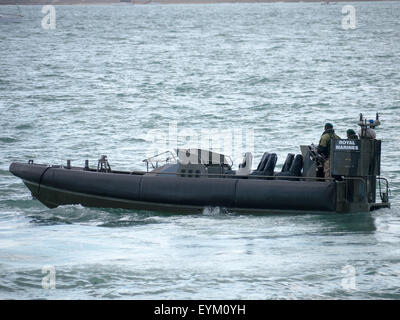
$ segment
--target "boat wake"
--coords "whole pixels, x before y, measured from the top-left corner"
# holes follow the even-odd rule
[[[226,215],[231,213],[225,208],[217,207],[205,207],[202,212],[202,215],[207,216],[213,216]]]
[[[140,213],[117,209],[110,209],[104,210],[84,207],[80,205],[66,205],[50,210],[47,209],[28,216],[30,218],[30,222],[37,225],[56,225],[75,224],[88,225],[102,227],[124,227],[137,226],[151,224],[161,222],[154,217],[149,213]]]

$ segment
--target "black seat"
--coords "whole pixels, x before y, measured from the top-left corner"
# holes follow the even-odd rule
[[[303,156],[299,154],[294,158],[294,160],[290,168],[289,172],[294,176],[302,176],[301,171],[303,167]]]
[[[265,152],[262,157],[258,166],[256,170],[251,173],[250,175],[263,175],[264,169],[265,168],[267,163],[270,156],[271,155],[267,152]]]
[[[282,171],[274,175],[277,177],[276,179],[283,180],[293,180],[297,181],[300,179],[296,178],[287,178],[287,177],[300,177],[302,176],[303,160],[303,156],[299,154],[294,157],[294,158],[290,167],[291,168],[286,171]],[[279,178],[281,176],[283,177],[281,178]],[[285,164],[286,166],[286,161]]]
[[[269,154],[268,152],[265,152],[263,155],[257,168],[255,171],[260,172],[262,172],[268,160]]]
[[[284,172],[289,171],[292,165],[295,155],[291,153],[290,152],[287,156],[287,157],[283,166],[281,172]]]
[[[265,166],[263,172],[262,170],[262,175],[267,176],[273,176],[274,174],[274,170],[276,165],[277,159],[277,154],[275,153],[273,153],[268,156],[268,159]]]

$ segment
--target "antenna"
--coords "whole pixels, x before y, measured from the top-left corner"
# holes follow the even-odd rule
[[[380,125],[379,114],[377,111],[375,120],[371,119],[367,120],[367,119],[362,117],[364,116],[360,113],[360,119],[358,123],[358,124],[361,128],[361,131],[360,138],[365,138],[367,135],[367,130],[369,131],[371,131],[367,129],[376,129],[374,128]]]

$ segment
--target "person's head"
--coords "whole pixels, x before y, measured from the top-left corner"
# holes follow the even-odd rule
[[[347,133],[347,137],[351,136],[356,134],[354,130],[353,129],[349,129],[345,132]]]
[[[333,129],[333,125],[330,123],[326,123],[324,127],[325,130],[332,129]]]

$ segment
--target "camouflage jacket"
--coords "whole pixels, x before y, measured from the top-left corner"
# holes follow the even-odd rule
[[[340,137],[336,135],[333,129],[327,129],[329,130],[325,130],[322,135],[318,146],[318,152],[321,154],[325,155],[326,158],[329,158],[330,152],[330,143],[331,139],[340,139]]]

